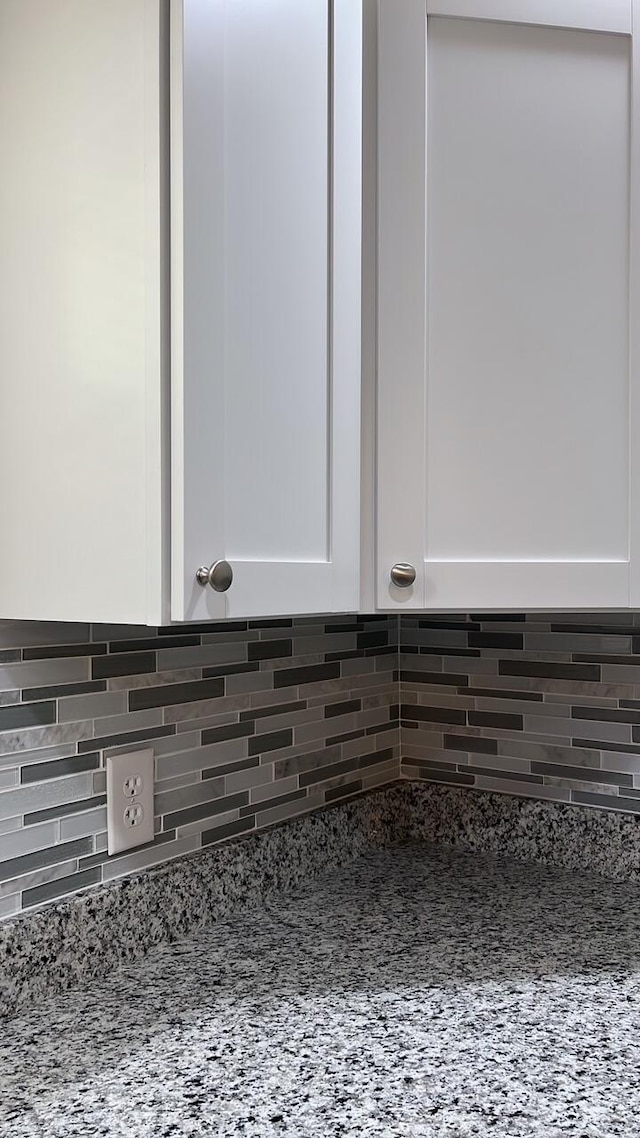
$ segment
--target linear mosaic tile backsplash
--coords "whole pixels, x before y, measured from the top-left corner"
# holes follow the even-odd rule
[[[397,700],[397,617],[337,616],[151,628],[0,622],[0,919],[94,885],[302,813],[399,777]],[[105,758],[137,747],[153,746],[156,758],[156,838],[152,845],[109,858],[106,852]]]
[[[534,614],[504,616],[474,615],[414,617],[403,616],[400,622],[400,682],[402,774],[407,777],[640,814],[640,613]]]
[[[163,628],[0,622],[0,920],[83,889],[273,824],[402,777],[640,814],[640,613],[538,614],[499,615],[345,616],[220,623]],[[137,747],[153,746],[156,757],[156,837],[152,845],[109,858],[106,851],[105,757]]]

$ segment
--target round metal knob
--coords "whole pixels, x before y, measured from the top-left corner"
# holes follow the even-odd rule
[[[228,590],[233,580],[233,571],[229,563],[225,560],[218,560],[209,567],[203,566],[198,569],[196,573],[196,579],[202,587],[209,585],[217,592],[224,592]]]
[[[416,570],[411,564],[405,563],[397,563],[392,568],[390,572],[390,578],[392,583],[399,588],[408,588],[415,582],[416,576]]]

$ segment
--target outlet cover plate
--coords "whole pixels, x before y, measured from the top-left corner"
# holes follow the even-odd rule
[[[108,855],[114,854],[149,843],[154,839],[154,750],[149,748],[109,757],[106,761],[107,779],[107,821]]]

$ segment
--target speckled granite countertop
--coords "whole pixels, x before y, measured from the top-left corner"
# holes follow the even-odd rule
[[[168,947],[90,987],[52,999],[5,1025],[0,1033],[0,1135],[4,1136],[178,1138],[197,1135],[332,1138],[340,1136],[554,1138],[636,1138],[640,1133],[640,888],[504,860],[417,846],[371,853],[346,868],[334,870],[302,890]]]

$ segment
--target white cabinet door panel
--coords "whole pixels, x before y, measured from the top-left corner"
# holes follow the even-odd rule
[[[495,0],[470,7],[461,0],[429,0],[427,8],[457,17],[426,15],[424,2],[380,0],[381,67],[379,383],[380,387],[378,603],[381,607],[448,608],[624,607],[630,604],[632,526],[630,441],[636,379],[630,363],[630,281],[634,281],[630,212],[635,135],[631,115],[632,37],[591,31],[604,6],[577,0],[557,6],[584,15],[584,27],[549,27],[545,2],[513,2],[510,23]],[[408,560],[418,569],[414,587],[402,590],[389,585],[390,566]],[[406,73],[399,87],[392,80],[404,59]],[[404,138],[393,127],[400,120],[406,123]]]
[[[172,153],[175,157],[172,217],[173,255],[173,619],[349,609],[358,604],[361,141],[361,5],[344,0],[175,0],[172,11]],[[234,581],[224,596],[195,584],[195,569],[223,557],[233,565]]]
[[[162,413],[161,282],[162,135],[160,102],[162,21],[159,0],[109,0],[108,4],[69,0],[1,0],[0,15],[0,349],[0,614],[3,618],[81,622],[158,623],[163,618]]]
[[[630,34],[632,29],[631,0],[480,0],[425,0],[428,16],[440,16],[543,25],[622,34]]]

